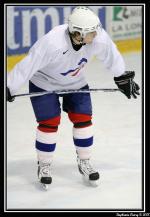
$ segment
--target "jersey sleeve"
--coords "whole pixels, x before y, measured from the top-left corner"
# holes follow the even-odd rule
[[[107,69],[110,70],[113,75],[113,76],[117,77],[121,75],[125,72],[125,63],[123,58],[121,54],[114,43],[106,32],[107,31],[103,30],[103,35],[101,39],[100,37],[96,46],[96,55],[98,59],[102,61]]]
[[[54,51],[53,47],[49,47],[47,43],[39,42],[38,42],[31,48],[27,56],[22,60],[18,63],[16,65],[13,69],[13,70],[8,73],[7,80],[7,85],[10,90],[11,94],[13,95],[18,91],[20,87],[30,80],[31,77],[39,70],[47,65],[51,59]]]

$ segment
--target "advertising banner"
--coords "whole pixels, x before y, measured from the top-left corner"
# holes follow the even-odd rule
[[[140,6],[109,6],[108,8],[107,6],[106,17],[106,21],[107,25],[106,27],[107,31],[110,35],[112,39],[117,41],[131,39],[139,38],[141,37],[142,27],[142,7]]]
[[[7,55],[18,55],[27,53],[30,47],[41,37],[49,31],[55,26],[63,24],[67,22],[68,15],[69,15],[74,7],[72,6],[7,6],[6,11],[7,9],[7,17],[6,21],[7,27]],[[105,7],[99,6],[88,6],[99,16],[103,26],[105,29]]]

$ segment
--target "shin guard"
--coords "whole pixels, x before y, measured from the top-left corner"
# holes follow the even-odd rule
[[[53,118],[48,120],[42,121],[39,122],[39,125],[37,129],[36,138],[36,146],[38,161],[47,162],[51,162],[52,160],[54,151],[55,151],[57,139],[57,134],[58,126],[60,122],[60,116]]]
[[[73,138],[74,144],[76,148],[77,153],[80,159],[89,159],[91,156],[91,148],[93,144],[93,130],[92,123],[91,119],[92,119],[91,115],[83,114],[70,113],[68,114],[70,119],[73,123],[74,124],[73,131]]]

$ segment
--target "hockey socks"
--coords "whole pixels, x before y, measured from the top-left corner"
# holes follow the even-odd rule
[[[93,128],[91,124],[90,126],[82,128],[75,128],[74,126],[73,131],[73,136],[74,144],[76,148],[76,150],[80,159],[89,159],[91,156],[91,148],[93,144],[93,130],[92,130]]]

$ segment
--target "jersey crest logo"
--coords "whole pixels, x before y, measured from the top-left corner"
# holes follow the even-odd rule
[[[79,61],[78,66],[78,67],[74,69],[68,70],[67,72],[63,73],[61,73],[61,75],[66,76],[69,74],[71,74],[71,76],[76,76],[79,72],[81,69],[82,68],[84,67],[87,62],[88,62],[86,58],[83,58]]]

